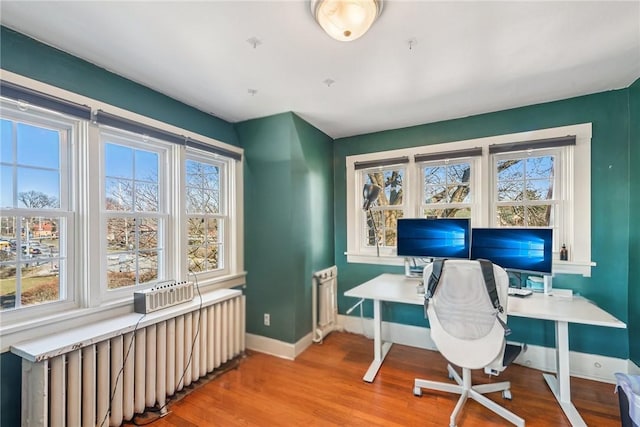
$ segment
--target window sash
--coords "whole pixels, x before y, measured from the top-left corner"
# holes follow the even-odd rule
[[[495,225],[496,218],[495,185],[496,180],[493,163],[495,156],[527,155],[534,152],[519,145],[518,151],[489,154],[489,146],[531,141],[555,141],[552,147],[537,148],[535,154],[555,151],[564,153],[556,161],[555,182],[563,184],[530,183],[530,189],[544,192],[545,185],[553,185],[555,201],[531,202],[527,209],[538,204],[550,206],[547,212],[555,230],[553,239],[570,247],[571,259],[567,262],[554,262],[554,272],[563,273],[589,275],[594,264],[591,260],[590,210],[590,170],[582,165],[590,165],[590,145],[593,126],[589,123],[580,124],[451,142],[379,152],[356,154],[345,158],[347,174],[346,203],[347,223],[347,262],[401,265],[392,251],[381,251],[379,256],[368,248],[362,248],[363,239],[362,186],[361,174],[354,166],[369,161],[381,161],[387,158],[409,157],[410,161],[406,166],[406,181],[404,185],[404,206],[407,218],[422,217],[426,209],[441,209],[446,207],[439,204],[424,204],[424,188],[421,175],[422,162],[414,161],[418,155],[453,152],[478,147],[482,148],[482,156],[468,157],[474,165],[472,174],[471,227],[490,227]],[[575,145],[571,142],[558,145],[558,139],[564,139],[563,135],[575,136]],[[451,162],[447,155],[444,162]]]
[[[15,218],[17,227],[25,218],[44,218],[56,223],[56,235],[45,240],[56,239],[58,247],[56,254],[48,244],[46,248],[30,243],[35,240],[42,242],[42,229],[37,230],[38,236],[30,234],[29,228],[35,224],[28,225],[25,232],[14,229],[11,236],[15,241],[15,258],[9,257],[0,264],[6,267],[16,266],[15,283],[15,305],[2,310],[2,315],[8,323],[27,319],[35,313],[51,313],[65,307],[76,304],[74,280],[76,269],[73,246],[76,237],[74,224],[75,210],[71,189],[75,174],[73,143],[82,128],[81,122],[74,118],[63,116],[58,112],[32,105],[25,108],[19,103],[4,99],[1,103],[2,118],[11,122],[11,158],[4,157],[0,160],[5,171],[10,171],[12,200],[9,206],[0,207],[0,215],[5,218]],[[57,166],[21,163],[18,157],[18,149],[23,150],[28,149],[23,145],[19,145],[18,124],[24,124],[37,129],[44,129],[58,133],[55,138],[57,145],[55,151],[58,158]],[[18,173],[21,171],[49,172],[57,174],[57,189],[54,195],[58,200],[57,206],[37,207],[23,206],[19,201],[19,188]],[[57,289],[54,299],[22,305],[22,295],[31,276],[22,276],[23,272],[21,268],[29,265],[44,269],[50,266],[49,271],[54,273],[48,284],[54,284]],[[27,191],[46,192],[37,187],[32,187]],[[49,288],[43,295],[52,296],[53,289]],[[23,254],[23,247],[27,253]]]
[[[184,165],[184,183],[185,189],[194,187],[188,186],[186,176],[188,172],[186,168],[187,160],[218,168],[218,212],[207,212],[189,211],[187,201],[184,202],[186,212],[184,229],[188,227],[189,220],[195,218],[214,219],[218,221],[217,239],[214,244],[217,248],[217,266],[213,268],[208,268],[192,270],[192,260],[187,258],[187,264],[190,272],[203,279],[217,277],[226,274],[230,271],[230,265],[231,249],[229,245],[231,219],[229,215],[230,184],[230,160],[222,159],[215,153],[201,151],[199,147],[191,146],[186,150]],[[184,238],[188,252],[191,246],[189,240],[191,236],[186,232]],[[208,261],[204,260],[202,265],[208,266]]]

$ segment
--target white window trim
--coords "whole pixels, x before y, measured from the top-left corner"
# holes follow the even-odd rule
[[[444,204],[437,207],[438,208],[444,209],[458,205],[468,205],[473,213],[482,214],[480,197],[476,197],[477,187],[479,190],[481,183],[481,169],[480,164],[481,160],[481,156],[470,157],[456,158],[451,161],[452,164],[468,163],[471,167],[471,173],[469,181],[469,185],[471,189],[472,198],[470,203],[458,203]],[[417,163],[417,178],[419,182],[419,194],[420,201],[418,208],[414,213],[414,217],[421,217],[423,211],[430,206],[424,203],[425,186],[422,172],[425,167],[431,167],[441,165],[446,161],[440,160]],[[473,220],[477,222],[476,215],[472,215]]]
[[[2,319],[0,326],[0,352],[7,351],[11,345],[24,340],[38,338],[57,331],[71,328],[133,312],[132,296],[101,303],[99,290],[100,266],[93,257],[100,255],[100,238],[92,239],[85,238],[99,230],[100,214],[92,206],[101,206],[101,193],[87,190],[100,188],[100,165],[99,150],[89,150],[88,141],[98,141],[98,127],[84,121],[79,127],[76,147],[73,153],[78,170],[70,194],[77,209],[74,227],[76,231],[73,242],[69,242],[71,250],[75,255],[74,284],[74,301],[45,304],[24,309],[30,316],[18,316],[15,321],[8,322],[7,313],[1,313]],[[227,244],[234,248],[227,260],[230,270],[227,275],[197,281],[202,293],[224,288],[231,288],[245,285],[244,256],[243,189],[243,160],[229,162],[228,176],[232,178],[229,186],[228,217],[238,219],[230,224]],[[83,105],[89,105],[93,111],[102,110],[139,123],[184,136],[227,151],[243,155],[243,149],[127,110],[1,69],[0,78],[9,82]],[[186,255],[177,253],[181,248],[174,245],[179,236],[184,236],[184,232],[178,227],[169,226],[168,231],[170,244],[166,244],[166,250],[174,255],[167,260],[168,264],[176,266],[176,280],[192,280],[196,279],[186,269]],[[185,201],[174,198],[167,207],[173,223],[182,224],[183,216],[180,210]],[[176,182],[180,182],[180,171],[175,165],[169,165],[167,172]],[[171,156],[182,161],[184,148],[174,143]],[[56,305],[56,313],[44,311],[46,307]]]
[[[568,148],[568,155],[562,166],[562,180],[569,179],[571,183],[566,190],[566,199],[573,201],[563,207],[567,219],[564,228],[566,241],[570,242],[571,261],[553,260],[553,274],[578,274],[589,277],[591,273],[591,267],[596,265],[591,259],[591,149],[592,123],[579,124],[437,144],[402,149],[356,155],[346,157],[346,170],[347,250],[345,254],[349,263],[365,263],[387,265],[403,265],[403,259],[392,253],[380,253],[380,258],[374,254],[358,251],[360,225],[364,214],[361,208],[361,191],[362,185],[359,172],[354,167],[356,162],[377,161],[405,156],[409,158],[404,189],[406,201],[407,211],[417,217],[419,207],[421,182],[414,158],[415,154],[427,154],[480,147],[484,150],[474,174],[475,182],[473,200],[474,205],[479,202],[481,207],[473,212],[472,227],[490,226],[491,214],[491,205],[489,198],[492,193],[493,174],[492,157],[489,153],[489,145],[510,143],[576,135],[576,145]],[[589,165],[589,167],[576,167],[576,165]]]
[[[22,307],[14,311],[2,312],[2,323],[15,323],[28,321],[36,317],[49,315],[61,311],[75,309],[78,305],[79,291],[75,283],[77,268],[75,262],[73,241],[77,233],[70,231],[75,229],[76,210],[75,206],[74,179],[74,161],[77,157],[77,147],[80,133],[86,128],[86,124],[82,120],[66,117],[35,106],[29,106],[25,113],[14,113],[10,111],[4,116],[12,120],[24,122],[27,115],[33,117],[29,123],[38,126],[49,126],[53,128],[66,128],[69,132],[69,138],[61,141],[63,154],[60,159],[60,172],[67,168],[71,168],[68,174],[60,173],[60,209],[44,209],[16,208],[2,209],[2,214],[9,216],[47,216],[64,218],[64,223],[58,224],[65,229],[60,232],[59,242],[61,246],[66,248],[64,259],[67,268],[61,269],[65,273],[60,278],[62,288],[60,300],[38,305]],[[8,104],[14,104],[8,100]]]
[[[171,242],[169,230],[175,222],[171,218],[168,202],[170,194],[182,194],[178,190],[178,184],[171,180],[169,171],[174,162],[169,161],[171,150],[173,144],[149,138],[150,144],[141,140],[136,141],[140,136],[116,129],[106,127],[98,130],[100,134],[111,138],[100,138],[99,144],[91,148],[99,150],[100,164],[98,170],[100,185],[100,204],[91,206],[91,210],[100,212],[99,228],[92,228],[101,232],[95,239],[100,241],[100,279],[91,283],[99,284],[97,291],[100,299],[94,303],[101,305],[111,301],[126,300],[131,298],[133,292],[152,287],[154,282],[147,284],[140,284],[134,287],[126,287],[115,289],[107,289],[106,283],[107,271],[107,264],[106,233],[107,227],[106,218],[111,216],[116,217],[134,217],[155,218],[161,221],[161,225],[158,230],[158,239],[159,245],[164,254],[158,256],[158,281],[169,280],[175,277],[182,277],[174,267],[175,263],[172,255],[175,251],[168,251],[167,246]],[[158,212],[130,212],[106,211],[104,204],[106,198],[104,161],[105,143],[116,143],[137,150],[144,150],[158,154],[159,162],[158,185],[160,190],[158,196]]]
[[[216,218],[223,221],[222,248],[222,268],[195,273],[191,272],[190,275],[196,277],[198,281],[206,283],[213,282],[217,279],[228,275],[232,270],[230,261],[232,258],[230,251],[229,241],[232,237],[230,230],[232,205],[230,201],[232,200],[231,181],[228,177],[233,165],[233,161],[213,153],[207,153],[197,149],[191,148],[187,148],[184,160],[180,163],[183,168],[187,160],[191,160],[210,164],[219,167],[221,172],[219,185],[220,189],[220,213],[204,215],[210,218]],[[188,239],[184,239],[184,249],[179,252],[185,254],[184,261],[181,265],[188,265],[188,260],[186,255],[188,251]],[[186,219],[190,214],[185,213],[183,226],[185,231],[183,235],[187,238],[187,223]],[[186,170],[183,170],[181,176],[186,183]],[[183,200],[184,212],[186,212],[186,200]]]

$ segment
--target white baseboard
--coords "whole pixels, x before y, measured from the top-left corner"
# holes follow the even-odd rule
[[[615,384],[614,372],[631,373],[640,370],[634,363],[629,360],[571,351],[570,358],[571,376]],[[436,350],[435,344],[431,341],[428,328],[400,324],[389,322],[382,322],[382,336],[384,341],[432,350]],[[516,363],[546,372],[555,372],[555,349],[540,346],[528,345],[528,349],[515,360]],[[364,318],[352,316],[338,315],[338,321],[339,329],[350,332],[364,335],[369,338],[373,339],[373,320],[369,318]]]
[[[246,333],[246,339],[245,344],[247,349],[264,353],[286,359],[293,360],[312,344],[312,334],[310,333],[293,344],[270,338],[254,334]]]
[[[640,375],[640,367],[633,362],[634,361],[629,360],[628,374],[633,375]]]

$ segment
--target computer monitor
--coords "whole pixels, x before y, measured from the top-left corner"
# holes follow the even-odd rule
[[[507,270],[536,273],[548,275],[552,273],[552,230],[540,228],[472,228],[471,239],[471,259],[477,259],[481,258],[487,259]]]
[[[408,257],[441,258],[469,258],[470,246],[469,219],[455,218],[431,219],[399,219],[397,226],[397,255]]]

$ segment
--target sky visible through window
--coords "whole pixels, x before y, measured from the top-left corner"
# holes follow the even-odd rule
[[[59,203],[60,197],[60,135],[58,131],[2,119],[1,129],[0,160],[2,164],[0,206],[5,207],[28,207],[18,200],[13,199],[22,193],[33,191],[45,194],[50,198],[54,198]],[[16,179],[16,192],[14,195],[14,175]],[[59,204],[49,207],[59,208]],[[14,139],[14,124],[16,138]]]

